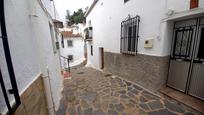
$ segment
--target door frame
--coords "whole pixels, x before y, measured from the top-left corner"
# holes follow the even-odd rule
[[[201,23],[200,20],[200,19],[204,19],[204,18],[202,15],[201,17],[197,17],[189,19],[179,20],[182,21],[189,20],[193,19],[191,20],[195,19],[196,21],[196,25],[194,26],[196,26],[194,34],[195,34],[192,39],[193,44],[192,42],[193,47],[192,45],[192,50],[190,52],[192,53],[189,62],[190,60],[190,66],[188,72],[187,80],[184,93],[188,95],[190,95],[189,92],[190,90],[189,89],[191,82],[192,74],[193,70],[193,66],[195,62],[197,51],[198,53],[198,49],[197,49],[198,47],[200,38],[199,38],[201,34],[201,28],[203,28],[204,26],[204,24],[199,24]],[[173,50],[175,49],[176,35],[175,37],[176,32],[175,27],[176,20],[174,23],[173,31],[172,35],[173,34],[171,49],[169,64],[168,74],[167,79],[167,86],[177,90],[180,91],[180,90],[168,85],[168,81],[170,73],[170,68],[171,60],[175,60],[177,59],[172,59],[172,56],[174,51]],[[198,98],[200,97],[197,97],[192,95],[191,96]],[[184,61],[186,60],[182,60],[180,61]]]
[[[104,69],[104,48],[103,47],[99,47],[99,63],[100,69]]]

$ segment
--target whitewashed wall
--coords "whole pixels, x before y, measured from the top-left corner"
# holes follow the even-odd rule
[[[138,52],[141,54],[156,56],[168,56],[170,51],[171,43],[172,38],[170,33],[173,25],[172,22],[163,21],[167,18],[167,13],[168,9],[175,10],[175,13],[180,13],[178,12],[189,10],[189,0],[152,0],[154,1],[146,0],[130,0],[126,3],[124,3],[124,0],[99,0],[90,13],[87,17],[86,22],[87,20],[87,26],[90,20],[93,28],[93,41],[89,43],[93,45],[93,50],[94,55],[92,57],[89,52],[88,54],[88,64],[91,64],[96,67],[99,67],[99,47],[103,47],[106,52],[120,53],[120,29],[121,29],[120,25],[123,20],[130,14],[131,16],[140,15],[140,24],[138,46]],[[144,49],[144,42],[148,39],[154,39],[153,48],[151,49]],[[204,1],[200,0],[200,7],[203,7]],[[88,45],[88,52],[90,51],[90,45]]]
[[[60,74],[60,65],[59,54],[56,52],[54,52],[58,50],[53,50],[53,46],[54,48],[52,41],[49,24],[51,24],[53,28],[53,25],[52,21],[39,6],[37,1],[35,2],[32,1],[30,5],[31,8],[34,8],[31,10],[35,11],[35,12],[38,17],[31,17],[31,21],[34,34],[35,34],[36,42],[38,46],[38,51],[40,55],[41,72],[45,75],[48,75],[47,70],[48,68],[50,78],[51,80],[51,87],[53,95],[53,97],[56,108],[59,106],[59,99],[61,98],[62,82],[63,80],[61,75]],[[55,35],[57,33],[54,33],[54,45],[57,40],[57,39]],[[33,7],[33,4],[36,3],[36,7]]]
[[[37,0],[8,0],[10,1],[5,0],[5,4],[6,24],[10,50],[17,82],[19,92],[23,92],[28,85],[41,73],[47,76],[47,66],[51,77],[51,87],[52,89],[54,102],[57,108],[59,104],[59,100],[61,96],[62,82],[62,77],[60,73],[59,55],[53,53],[53,47],[50,34],[49,25],[49,21],[52,25],[51,19],[48,17],[40,6]],[[7,88],[11,87],[10,86],[9,78],[5,62],[2,44],[2,42],[0,39],[0,65],[2,72]],[[0,92],[0,98],[2,101],[2,92]],[[0,106],[3,105],[0,100]]]
[[[94,64],[94,66],[98,67],[99,61],[98,55],[99,49],[99,47],[104,47],[104,50],[108,52],[120,53],[120,37],[121,23],[128,15],[129,14],[133,16],[138,15],[140,15],[141,20],[140,24],[139,41],[139,45],[138,49],[139,53],[150,55],[154,55],[159,56],[164,55],[160,52],[162,52],[162,48],[161,48],[163,41],[159,36],[160,32],[161,24],[161,19],[164,17],[165,13],[165,8],[166,2],[163,0],[150,1],[148,0],[131,0],[128,2],[124,4],[124,0],[99,0],[98,2],[91,12],[87,17],[87,21],[88,23],[90,19],[93,27],[93,43],[92,41],[94,51],[94,55],[92,56],[88,56],[88,60],[90,58],[92,62],[88,61],[90,63]],[[145,39],[154,38],[154,46],[152,49],[148,49],[148,50],[143,47]],[[153,9],[152,6],[156,6]]]
[[[20,1],[14,0],[10,1],[5,1],[5,14],[7,30],[9,45],[15,73],[19,91],[22,92],[27,85],[40,73],[39,57],[36,48],[37,48],[34,43],[34,39],[33,34],[31,28],[31,26],[29,14],[28,4],[27,0],[22,0]],[[11,88],[8,72],[6,63],[3,51],[3,45],[1,39],[0,50],[0,64],[2,73],[6,86],[7,89]],[[0,97],[1,102],[4,101],[3,96],[1,92]],[[10,96],[10,101],[12,101],[14,96]],[[3,107],[1,103],[1,109],[4,109],[5,103]],[[21,13],[18,12],[21,11]]]
[[[62,48],[61,53],[64,57],[68,57],[68,55],[73,55],[73,60],[74,58],[73,62],[70,63],[70,66],[74,66],[78,64],[79,64],[84,61],[84,42],[82,38],[83,37],[74,37],[70,38],[64,38],[64,46],[66,47]],[[67,42],[67,40],[72,40],[73,42],[73,47],[68,47]]]
[[[175,11],[176,12],[186,11],[189,10],[190,6],[190,0],[167,0],[167,9],[170,9]],[[204,7],[204,0],[199,0],[199,7]]]
[[[54,7],[53,2],[52,2],[49,0],[41,0],[43,4],[47,10],[49,14],[53,17],[55,16],[54,13]]]

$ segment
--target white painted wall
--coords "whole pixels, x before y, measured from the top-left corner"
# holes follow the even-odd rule
[[[120,31],[121,27],[120,27],[122,20],[124,20],[128,15],[129,14],[133,16],[138,15],[140,15],[141,20],[140,25],[140,30],[139,34],[140,36],[139,41],[139,45],[138,49],[139,53],[151,55],[155,55],[160,56],[162,51],[161,45],[163,41],[160,37],[161,19],[164,17],[165,13],[165,4],[166,4],[164,0],[148,1],[150,0],[131,0],[128,2],[124,4],[124,0],[99,0],[98,2],[91,12],[87,17],[87,21],[88,23],[91,19],[91,24],[93,28],[93,43],[92,41],[94,51],[94,55],[92,56],[88,56],[88,60],[91,59],[91,63],[89,60],[88,62],[93,64],[94,66],[99,67],[99,60],[98,56],[99,52],[99,47],[104,47],[105,52],[109,52],[120,53]],[[145,39],[154,38],[154,45],[153,49],[148,49],[148,50],[143,47]],[[157,6],[153,9],[149,10],[151,9],[149,8],[153,6]],[[116,10],[111,10],[114,9]]]
[[[43,4],[47,10],[50,15],[54,18],[55,14],[54,16],[54,8],[53,1],[47,0],[41,0]]]
[[[167,9],[170,9],[175,11],[176,12],[186,11],[189,10],[190,6],[190,0],[167,0]],[[199,0],[199,5],[200,9],[202,7],[204,7],[204,0]]]
[[[171,40],[172,38],[169,32],[173,25],[172,22],[163,21],[167,18],[167,13],[168,9],[175,10],[175,13],[179,13],[179,12],[188,10],[190,13],[189,6],[189,0],[156,0],[152,1],[146,0],[131,0],[124,4],[124,0],[99,0],[92,10],[86,18],[87,23],[88,27],[90,21],[93,28],[93,41],[88,43],[88,63],[98,68],[99,66],[99,47],[104,47],[104,51],[107,52],[120,53],[120,32],[121,26],[120,28],[121,23],[129,14],[132,16],[139,15],[140,17],[139,41],[138,42],[138,53],[147,55],[158,56],[165,56],[169,55],[171,44]],[[149,49],[144,48],[144,43],[146,39],[154,39],[153,48]],[[90,44],[94,45],[93,46],[93,56],[90,56]],[[203,7],[204,1],[200,0],[200,7]]]
[[[72,30],[73,30],[73,34],[75,34],[75,35],[79,33],[78,30],[78,28],[77,27],[73,27]]]
[[[79,34],[82,35],[83,34],[83,31],[85,29],[86,25],[82,23],[76,24],[70,28],[70,30],[67,31],[73,31],[73,34]],[[65,29],[66,29],[66,28]],[[66,31],[66,30],[65,30]]]
[[[10,1],[5,1],[5,10],[7,31],[10,49],[14,68],[15,73],[19,91],[21,92],[36,76],[36,75],[40,73],[39,59],[37,55],[37,53],[36,46],[33,44],[34,40],[31,28],[31,24],[30,22],[28,4],[27,0],[18,1],[14,0]],[[11,88],[7,67],[3,51],[3,45],[1,39],[1,50],[0,55],[1,61],[0,63],[2,74],[4,78],[7,89]],[[3,97],[1,92],[1,98],[1,102],[4,101]],[[13,100],[13,96],[10,96],[10,101]],[[4,109],[2,105],[0,109]],[[21,11],[21,13],[18,12]]]
[[[87,46],[87,66],[94,66],[98,68],[99,68],[99,64],[96,64],[100,62],[98,61],[100,60],[94,59],[100,56],[96,54],[95,53],[94,51],[93,53],[93,57],[91,54],[91,45],[92,45],[94,45],[90,42],[86,42]],[[93,46],[93,52],[95,49],[95,47]],[[95,63],[95,64],[94,65],[94,63]]]
[[[78,26],[78,32],[80,35],[84,33],[83,32],[86,26],[84,25],[86,24],[80,23],[76,25]]]
[[[47,66],[48,68],[49,74],[51,81],[51,87],[53,95],[53,97],[56,108],[57,109],[59,105],[59,99],[61,98],[61,94],[63,78],[60,74],[60,64],[59,55],[56,49],[54,51],[53,48],[57,39],[55,35],[57,33],[54,33],[54,38],[53,36],[54,42],[54,44],[51,37],[51,35],[49,26],[49,22],[54,28],[54,26],[50,18],[47,17],[47,16],[40,7],[37,2],[33,2],[32,0],[30,8],[31,7],[32,9],[33,4],[36,3],[35,8],[33,6],[33,9],[38,17],[39,18],[33,17],[31,17],[32,24],[34,35],[36,39],[36,42],[38,46],[38,51],[41,57],[40,56],[41,71],[44,75],[48,75],[47,70]],[[55,29],[53,28],[52,28],[53,30]]]
[[[10,50],[17,82],[19,92],[23,92],[28,85],[41,73],[47,76],[47,67],[48,67],[50,78],[51,76],[51,87],[52,89],[54,102],[57,108],[59,104],[59,100],[61,96],[62,82],[63,78],[60,74],[60,70],[59,57],[58,53],[53,54],[53,47],[49,27],[49,22],[52,24],[51,18],[47,16],[43,9],[40,6],[37,0],[8,0],[10,1],[5,0],[5,6],[6,22],[9,44]],[[7,88],[11,87],[10,86],[9,77],[6,66],[5,61],[2,44],[2,42],[0,39],[0,65],[1,69]],[[2,92],[0,92],[0,105],[3,110],[4,100],[2,96]],[[14,99],[10,96],[11,101]],[[56,42],[56,37],[55,40]]]
[[[82,38],[83,37],[73,37],[71,38],[64,38],[64,45],[65,47],[61,49],[61,55],[65,56],[63,57],[68,57],[68,55],[73,55],[73,60],[74,58],[73,62],[70,62],[70,66],[74,66],[78,64],[79,64],[84,61],[84,42]],[[68,47],[67,42],[67,40],[72,40],[73,42],[73,47]]]

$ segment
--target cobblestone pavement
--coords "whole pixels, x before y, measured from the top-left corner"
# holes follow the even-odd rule
[[[61,102],[61,106],[57,113],[59,115],[64,115],[62,114],[69,115],[194,115],[182,106],[176,103],[155,95],[149,92],[137,85],[122,79],[118,77],[114,77],[113,75],[104,73],[91,68],[83,67],[72,68],[72,80],[64,80],[64,89],[63,94],[64,96]]]

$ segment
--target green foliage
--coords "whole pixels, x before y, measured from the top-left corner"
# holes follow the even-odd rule
[[[67,22],[68,26],[70,26],[74,24],[83,23],[85,21],[85,17],[84,16],[85,12],[81,9],[78,9],[78,11],[74,11],[74,12],[71,16],[69,10],[67,10],[67,13],[66,18],[68,21]]]

